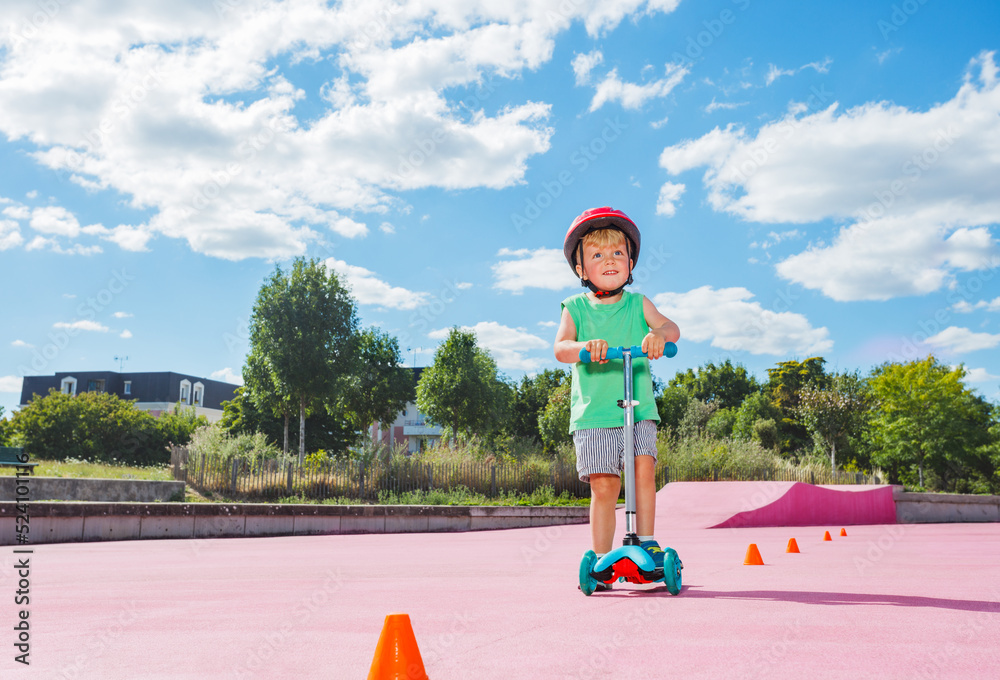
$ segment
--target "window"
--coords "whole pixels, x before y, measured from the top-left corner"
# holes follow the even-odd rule
[[[193,389],[194,400],[194,405],[199,406],[203,406],[203,399],[204,387],[202,383],[199,382],[194,384]]]
[[[182,380],[180,384],[180,402],[186,404],[190,404],[191,385],[190,381],[186,380]]]
[[[77,380],[72,377],[67,377],[63,379],[62,378],[60,391],[65,394],[75,395],[77,387]]]
[[[124,385],[123,392],[124,395],[131,395],[131,381],[124,381]]]
[[[103,393],[105,390],[105,380],[101,379],[92,379],[88,381],[87,392],[94,392]]]

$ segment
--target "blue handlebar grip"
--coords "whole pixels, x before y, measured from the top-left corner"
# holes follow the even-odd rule
[[[609,361],[621,359],[624,347],[608,347],[605,358]],[[633,357],[643,357],[647,356],[642,350],[640,346],[632,346],[629,351]],[[589,351],[585,349],[581,349],[579,356],[581,362],[588,363],[591,361],[591,355]],[[676,354],[676,346],[671,343],[667,343],[667,345],[673,347],[673,354],[667,355],[669,356]],[[665,356],[666,354],[667,347],[665,347]]]
[[[663,355],[668,358],[673,358],[677,353],[677,347],[675,343],[671,342],[665,343]]]

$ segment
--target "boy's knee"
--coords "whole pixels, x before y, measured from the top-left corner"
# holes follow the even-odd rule
[[[591,475],[590,481],[592,496],[599,498],[612,495],[617,498],[620,491],[620,478],[615,475]]]

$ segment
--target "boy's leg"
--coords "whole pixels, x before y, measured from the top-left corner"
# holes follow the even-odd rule
[[[603,554],[611,551],[614,537],[616,520],[615,515],[616,504],[620,494],[621,481],[618,475],[604,474],[591,474],[590,479],[591,491],[590,520],[593,546],[596,553]]]
[[[655,468],[656,459],[652,456],[646,455],[635,456],[636,516],[636,527],[638,536],[654,536],[655,519],[656,491]]]

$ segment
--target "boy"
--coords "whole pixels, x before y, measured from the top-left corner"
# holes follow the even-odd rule
[[[624,457],[623,410],[615,404],[622,391],[621,365],[609,365],[605,358],[608,347],[640,345],[651,360],[661,358],[666,342],[677,342],[680,334],[677,325],[659,312],[647,297],[623,290],[632,280],[631,272],[640,252],[639,228],[622,212],[605,206],[585,211],[573,221],[564,241],[564,255],[582,284],[591,291],[564,299],[554,347],[556,359],[572,365],[571,422],[580,479],[591,484],[590,520],[593,548],[599,558],[611,550],[615,531],[615,510],[620,491],[620,476]],[[659,419],[653,392],[649,362],[639,356],[633,360],[634,398],[640,403],[635,408],[636,529],[643,548],[659,567],[663,565],[663,552],[654,537],[655,503],[656,424]],[[592,362],[579,362],[580,349],[588,349]]]

